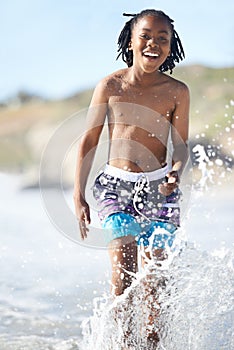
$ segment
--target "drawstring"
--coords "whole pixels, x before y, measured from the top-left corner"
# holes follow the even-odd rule
[[[137,202],[139,207],[141,203],[142,205],[142,210],[144,205],[144,204],[139,202],[142,202],[142,197],[137,195],[142,191],[149,192],[149,180],[146,176],[142,175],[137,181],[134,186],[134,191],[133,204],[134,208],[138,214],[148,221],[150,221],[150,219],[145,216],[137,207]]]

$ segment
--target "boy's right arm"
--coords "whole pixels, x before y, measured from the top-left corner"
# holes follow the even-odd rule
[[[77,220],[79,221],[80,233],[82,239],[86,238],[88,230],[87,226],[90,222],[90,211],[89,206],[85,198],[85,189],[87,181],[93,161],[96,149],[99,139],[106,117],[108,104],[107,85],[105,80],[102,80],[96,87],[88,110],[86,124],[86,130],[79,143],[76,167],[75,181],[74,186],[74,201]]]

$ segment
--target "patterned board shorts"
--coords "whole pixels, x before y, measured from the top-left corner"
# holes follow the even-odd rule
[[[108,165],[107,164],[104,170],[95,180],[93,188],[93,195],[97,202],[99,216],[103,228],[106,229],[106,243],[108,244],[114,239],[127,236],[134,236],[138,244],[142,244],[147,247],[150,243],[155,248],[165,249],[166,245],[171,247],[175,238],[175,231],[180,225],[180,210],[178,202],[181,196],[181,192],[178,188],[167,197],[158,192],[158,185],[164,181],[166,174],[170,171],[167,166],[152,172],[144,173],[136,173],[130,172]]]

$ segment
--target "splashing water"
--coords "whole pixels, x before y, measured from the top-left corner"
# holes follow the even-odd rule
[[[123,295],[113,299],[106,297],[95,299],[94,306],[94,314],[83,325],[84,342],[81,349],[96,350],[116,350],[131,349],[148,350],[152,349],[165,350],[179,350],[183,349],[196,350],[218,350],[222,349],[229,350],[234,348],[233,328],[234,277],[233,273],[234,251],[221,251],[211,255],[207,252],[201,252],[192,245],[173,253],[168,260],[163,261],[160,265],[152,261],[144,272],[138,273],[131,287],[127,289]],[[150,327],[154,327],[159,338],[159,343],[149,340],[146,334]],[[149,314],[158,316],[154,318],[154,324],[149,324]]]
[[[204,146],[197,144],[193,149],[193,151],[197,156],[196,162],[198,163],[198,168],[201,172],[201,177],[198,183],[197,182],[197,187],[201,189],[207,189],[207,184],[210,180],[210,183],[214,183],[213,178],[214,172],[213,168],[209,169],[208,170],[208,166],[211,163],[209,158],[205,151]]]

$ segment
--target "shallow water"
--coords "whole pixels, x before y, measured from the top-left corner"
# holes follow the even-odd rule
[[[233,258],[233,207],[230,189],[221,186],[217,189],[194,195],[191,201],[191,209],[184,223],[184,229],[181,233],[181,238],[188,238],[188,242],[196,242],[183,245],[182,251],[178,248],[170,258],[169,263],[159,268],[151,267],[151,274],[145,275],[141,271],[137,276],[136,281],[128,292],[128,296],[117,299],[114,305],[109,296],[109,282],[110,274],[108,257],[106,251],[85,248],[70,241],[57,232],[48,219],[43,209],[39,191],[20,191],[20,177],[0,174],[2,199],[0,203],[1,216],[0,221],[0,264],[1,268],[0,279],[0,349],[27,350],[48,349],[52,350],[97,349],[122,349],[124,341],[122,336],[128,330],[128,338],[133,349],[144,349],[144,338],[141,334],[144,323],[142,316],[142,306],[145,300],[142,291],[145,279],[151,276],[153,285],[158,280],[158,276],[165,276],[167,283],[165,288],[161,288],[159,325],[160,342],[159,349],[169,349],[229,350],[234,348],[233,339]],[[117,307],[119,316],[117,326],[114,314]],[[82,339],[82,331],[86,332],[85,343]],[[128,319],[131,332],[125,326]],[[137,317],[132,319],[133,312]],[[87,324],[81,328],[82,322]],[[69,191],[66,196],[71,197]]]
[[[84,325],[84,343],[82,349],[104,350],[139,349],[156,349],[156,344],[147,340],[146,327],[149,314],[153,312],[157,315],[154,326],[159,338],[158,349],[162,350],[183,349],[198,350],[205,349],[233,349],[234,344],[233,323],[234,312],[233,307],[234,297],[233,293],[234,283],[233,267],[234,259],[234,251],[216,253],[215,255],[200,251],[191,246],[184,247],[182,251],[170,258],[170,263],[165,263],[160,267],[153,263],[149,267],[147,272],[136,276],[136,279],[132,286],[125,294],[114,301],[105,299],[97,299],[94,305],[94,314]],[[150,295],[146,285],[150,285],[150,290],[157,290],[154,296]]]

